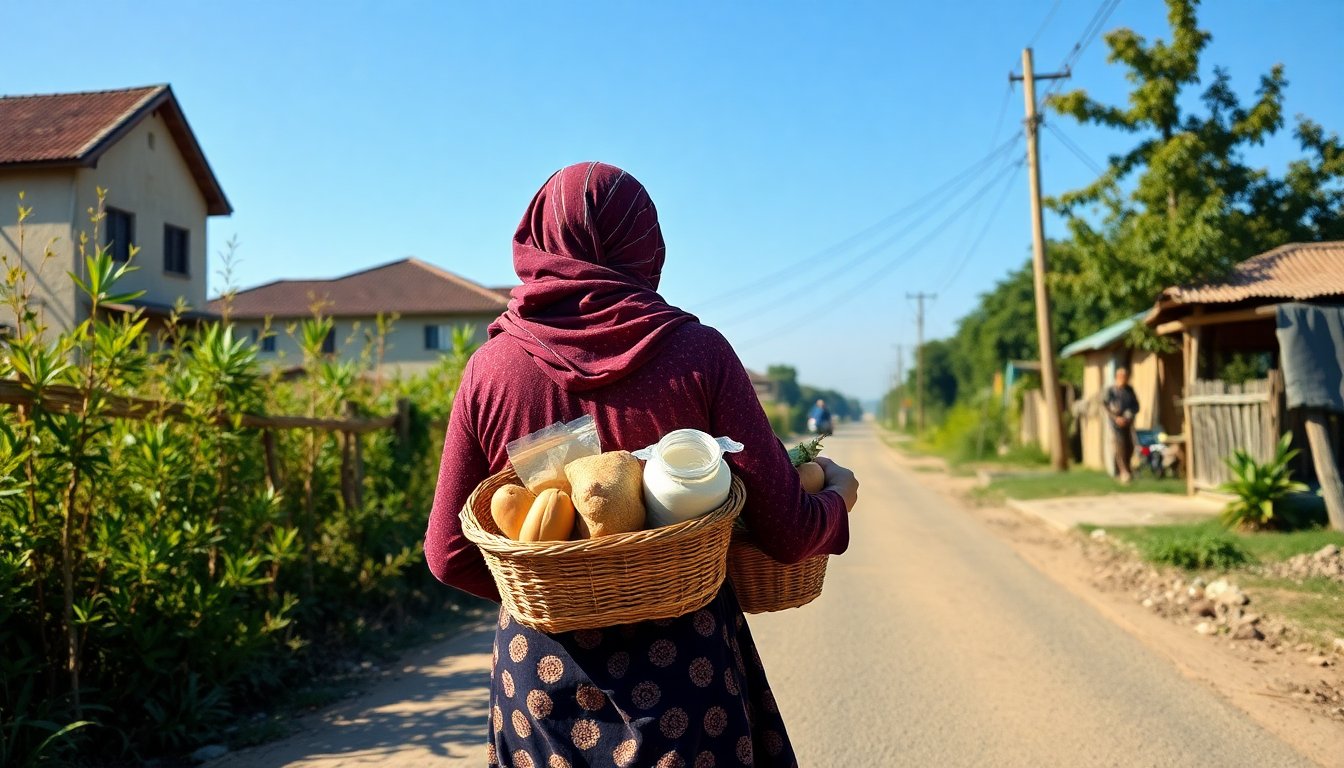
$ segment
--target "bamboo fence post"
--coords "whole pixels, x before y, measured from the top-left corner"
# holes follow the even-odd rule
[[[281,487],[281,479],[279,471],[275,439],[273,430],[265,429],[260,432],[264,453],[266,480],[272,493]]]

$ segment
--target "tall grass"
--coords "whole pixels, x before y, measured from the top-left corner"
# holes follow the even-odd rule
[[[342,362],[324,357],[320,346],[331,321],[319,313],[288,330],[302,343],[305,376],[289,382],[259,365],[252,342],[238,337],[228,321],[189,325],[180,310],[163,320],[109,308],[138,298],[121,288],[135,261],[117,264],[100,241],[101,210],[94,212],[70,274],[89,318],[70,329],[47,328],[35,278],[53,266],[54,252],[25,253],[24,223],[33,215],[20,198],[17,252],[0,251],[0,299],[13,330],[0,347],[0,378],[18,380],[32,401],[0,407],[0,765],[36,764],[95,754],[129,759],[184,750],[217,736],[234,711],[262,704],[280,688],[320,670],[329,653],[442,604],[446,596],[428,576],[419,550],[437,467],[439,445],[429,431],[430,420],[445,417],[470,348],[465,334],[434,371],[406,382],[367,375],[388,326],[379,321],[363,360]],[[417,404],[408,434],[377,433],[359,438],[367,466],[361,504],[349,504],[340,491],[340,437],[308,429],[274,434],[275,482],[270,482],[260,433],[241,425],[243,413],[280,413],[332,418],[393,412],[404,395]],[[116,395],[185,403],[183,414],[152,413],[140,420],[113,418],[108,411]],[[43,397],[57,386],[75,388],[79,407],[63,410]]]

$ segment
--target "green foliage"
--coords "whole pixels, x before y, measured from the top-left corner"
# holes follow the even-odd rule
[[[1344,140],[1304,117],[1298,116],[1294,133],[1302,153],[1280,176],[1252,165],[1245,155],[1282,129],[1286,74],[1278,65],[1262,76],[1254,100],[1245,104],[1231,88],[1229,73],[1218,66],[1203,72],[1201,58],[1212,35],[1198,27],[1197,0],[1166,0],[1170,39],[1149,41],[1127,28],[1108,32],[1109,61],[1122,67],[1131,89],[1124,104],[1101,104],[1082,89],[1049,97],[1047,104],[1058,115],[1133,135],[1129,149],[1112,157],[1103,173],[1093,182],[1048,202],[1067,224],[1067,235],[1048,243],[1053,325],[1057,349],[1150,306],[1164,288],[1219,275],[1246,258],[1288,242],[1344,239]],[[980,395],[1009,360],[1039,358],[1031,267],[1026,263],[993,286],[959,322],[953,338],[925,343],[925,396],[929,411]],[[1127,339],[1132,348],[1169,353],[1175,347],[1142,328]],[[1236,378],[1259,372],[1262,361],[1233,360],[1226,374]],[[1060,379],[1081,384],[1080,361],[1063,360]],[[913,372],[899,397],[884,400],[891,414],[899,401],[916,399]]]
[[[1284,124],[1283,101],[1287,81],[1281,65],[1261,76],[1254,103],[1244,105],[1231,88],[1229,72],[1219,67],[1201,75],[1201,56],[1212,35],[1198,27],[1197,0],[1167,0],[1171,40],[1150,42],[1128,28],[1106,34],[1110,62],[1122,65],[1132,86],[1126,105],[1103,105],[1081,89],[1051,97],[1048,103],[1059,115],[1136,135],[1137,144],[1112,158],[1103,174],[1089,185],[1051,201],[1056,210],[1067,218],[1071,239],[1077,248],[1077,269],[1061,273],[1062,288],[1075,295],[1090,297],[1104,313],[1123,316],[1150,304],[1163,288],[1221,274],[1238,261],[1287,242],[1339,238],[1344,207],[1344,142],[1302,117],[1295,132],[1304,154],[1281,178],[1249,164],[1244,152],[1278,132]],[[1209,83],[1196,102],[1186,93],[1204,81]],[[1203,110],[1188,109],[1199,102]]]
[[[282,382],[279,372],[260,368],[254,346],[225,322],[186,326],[179,312],[154,331],[139,312],[108,314],[101,307],[135,298],[120,282],[134,267],[113,260],[94,232],[80,240],[82,272],[71,275],[90,314],[72,330],[47,329],[35,300],[34,269],[48,258],[0,251],[0,303],[16,330],[0,351],[0,376],[18,381],[35,399],[30,405],[0,405],[0,765],[26,765],[96,754],[136,761],[154,753],[187,751],[203,739],[216,738],[234,711],[265,707],[273,694],[320,671],[345,651],[442,604],[445,597],[422,564],[421,543],[439,458],[438,435],[472,346],[469,330],[454,335],[455,347],[427,376],[384,383],[371,364],[330,359],[320,351],[333,323],[319,314],[293,329],[304,351],[304,377]],[[272,462],[268,462],[261,431],[244,426],[244,414],[301,414],[326,420],[394,413],[400,398],[411,399],[409,429],[350,436],[313,430],[274,430]],[[345,440],[358,441],[366,462],[360,500],[343,493],[341,471]],[[125,397],[183,404],[171,414],[152,408],[136,420],[113,416]],[[376,346],[391,326],[381,322],[365,343]]]
[[[955,463],[993,460],[997,459],[1000,446],[1007,446],[1013,440],[1015,420],[998,398],[985,395],[978,404],[960,403],[949,408],[938,424],[926,438],[928,445],[934,452]],[[1023,453],[1024,458],[1032,458],[1035,454]]]
[[[1249,556],[1236,540],[1225,534],[1204,532],[1193,534],[1147,538],[1140,546],[1142,556],[1151,562],[1171,565],[1191,570],[1232,568],[1249,561]]]
[[[795,433],[793,429],[789,408],[782,404],[765,404],[766,411],[773,433],[782,440],[790,439]]]
[[[777,390],[776,403],[785,406],[784,415],[780,416],[767,405],[767,413],[776,434],[784,439],[795,433],[805,432],[808,414],[818,399],[825,400],[828,408],[837,421],[857,420],[862,417],[862,408],[858,401],[834,390],[816,388],[798,383],[796,368],[786,365],[770,365],[767,370],[767,376],[775,383]]]
[[[1225,460],[1234,478],[1218,487],[1220,491],[1236,496],[1223,511],[1222,520],[1226,526],[1253,529],[1272,527],[1282,527],[1285,521],[1275,514],[1276,506],[1293,494],[1308,491],[1306,484],[1292,480],[1290,462],[1300,451],[1291,447],[1292,434],[1287,432],[1278,442],[1274,456],[1267,462],[1259,463],[1246,451],[1238,449]]]
[[[766,376],[775,383],[777,390],[777,400],[789,406],[793,406],[801,402],[803,398],[800,386],[797,380],[797,370],[792,366],[778,364],[768,366]]]

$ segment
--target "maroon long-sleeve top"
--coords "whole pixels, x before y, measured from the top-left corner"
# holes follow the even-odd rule
[[[478,549],[462,535],[459,514],[469,494],[483,479],[507,465],[506,443],[557,422],[567,422],[586,414],[594,417],[603,450],[638,450],[677,428],[693,428],[742,442],[746,449],[726,458],[748,492],[743,517],[765,552],[781,562],[795,562],[818,553],[841,554],[849,544],[848,515],[841,495],[832,489],[816,494],[805,493],[781,443],[773,433],[747,373],[726,339],[715,329],[691,321],[671,333],[650,362],[610,385],[589,392],[569,392],[548,378],[508,335],[494,336],[473,355],[465,370],[448,426],[435,499],[426,536],[425,551],[429,567],[439,581],[497,602],[499,595]]]

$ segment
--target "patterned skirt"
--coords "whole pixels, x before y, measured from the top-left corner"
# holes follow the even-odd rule
[[[726,584],[706,608],[678,618],[551,635],[523,627],[501,608],[492,666],[488,756],[490,765],[518,768],[577,768],[581,766],[723,768],[734,766],[796,766],[794,754],[747,625],[731,587]]]

